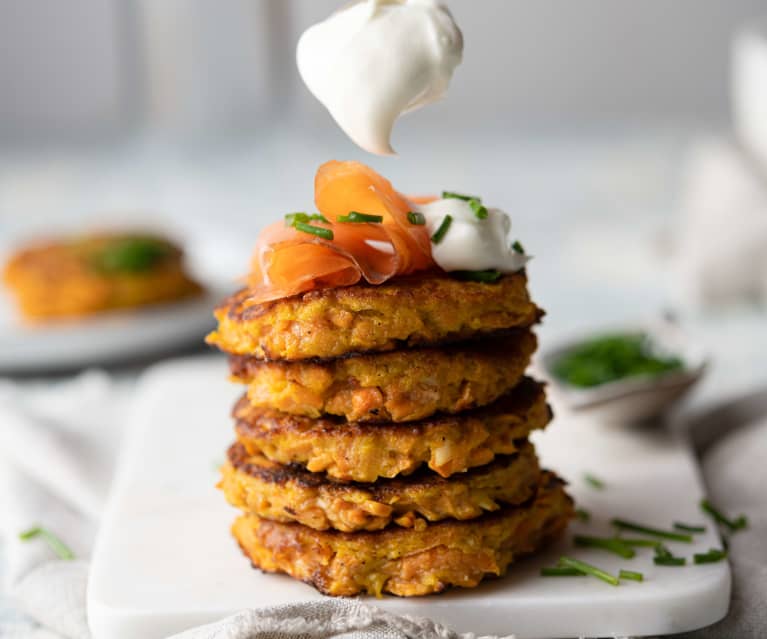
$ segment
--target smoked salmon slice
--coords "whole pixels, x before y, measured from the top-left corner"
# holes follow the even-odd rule
[[[372,284],[380,284],[395,276],[433,268],[430,238],[425,226],[413,224],[408,218],[413,203],[394,189],[390,182],[368,167],[358,162],[330,161],[320,167],[315,178],[315,205],[328,222],[312,220],[311,226],[331,230],[332,240],[301,231],[282,222],[277,222],[265,228],[258,238],[248,282],[253,303],[262,303],[294,295],[314,289],[353,285],[363,280]],[[382,217],[381,223],[339,222],[339,217],[348,215],[352,211]]]

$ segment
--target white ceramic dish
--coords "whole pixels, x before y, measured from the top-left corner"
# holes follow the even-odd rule
[[[219,358],[201,358],[158,365],[140,381],[122,462],[99,533],[89,578],[88,615],[94,639],[159,639],[247,608],[324,599],[314,588],[281,575],[268,575],[252,568],[228,532],[235,513],[215,487],[218,476],[215,465],[233,438],[230,407],[243,389],[228,382],[226,366]],[[364,599],[394,613],[431,617],[460,631],[486,635],[515,635],[520,639],[547,639],[577,636],[597,637],[652,636],[684,632],[714,623],[725,615],[729,605],[730,573],[728,562],[670,568],[653,565],[651,549],[642,549],[631,561],[592,549],[573,547],[568,535],[561,543],[514,566],[506,578],[489,581],[474,589],[453,589],[436,597]],[[649,431],[644,437],[585,418],[561,417],[534,438],[542,463],[570,482],[569,490],[579,505],[592,513],[589,523],[573,522],[572,533],[608,535],[610,517],[623,517],[666,528],[674,521],[707,523],[698,506],[704,490],[690,448],[663,430]],[[644,583],[625,582],[615,588],[595,579],[542,578],[540,567],[553,565],[565,552],[614,572],[621,568],[644,572]],[[670,542],[671,551],[688,557],[721,545],[714,527],[710,525],[690,544]],[[583,480],[585,472],[597,473],[607,486],[597,491]]]
[[[550,385],[551,393],[569,410],[580,413],[588,413],[591,418],[609,422],[629,424],[650,420],[660,416],[670,409],[693,388],[705,373],[709,361],[704,351],[692,342],[675,323],[666,320],[629,326],[609,327],[576,337],[557,347],[544,352],[541,359],[545,376]],[[553,373],[555,362],[578,344],[601,335],[635,333],[645,332],[660,350],[680,357],[684,364],[683,369],[650,377],[639,376],[619,380],[590,388],[579,388],[566,383],[556,377]]]
[[[112,312],[79,320],[33,326],[22,324],[18,319],[11,300],[0,296],[0,374],[44,374],[96,365],[107,365],[171,353],[181,348],[202,343],[202,338],[214,325],[211,309],[226,294],[221,287],[208,286],[208,293],[195,299],[134,310]]]

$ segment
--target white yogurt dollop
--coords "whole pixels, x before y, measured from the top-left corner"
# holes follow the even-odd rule
[[[353,141],[367,151],[381,155],[394,154],[390,141],[391,130],[399,115],[438,100],[446,91],[455,68],[462,60],[463,38],[448,9],[434,0],[362,0],[332,15],[328,19],[309,28],[300,38],[297,48],[298,69],[307,87],[329,111],[338,124]]]
[[[511,220],[508,214],[499,209],[487,207],[488,217],[480,220],[467,200],[449,198],[438,200],[428,204],[418,206],[416,210],[424,215],[429,233],[433,235],[443,223],[448,214],[453,218],[447,231],[438,243],[432,243],[432,256],[437,265],[446,271],[466,270],[471,271],[496,270],[506,274],[522,270],[530,257],[512,248],[515,240],[511,235]]]

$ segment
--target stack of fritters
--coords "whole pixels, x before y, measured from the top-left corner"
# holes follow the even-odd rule
[[[237,441],[230,447],[221,485],[228,501],[244,513],[235,521],[232,532],[253,565],[266,571],[287,573],[331,595],[386,592],[406,596],[436,593],[451,585],[473,587],[485,576],[503,574],[511,562],[561,534],[572,515],[572,504],[555,475],[541,470],[528,434],[547,425],[551,416],[542,385],[523,375],[537,344],[531,329],[542,313],[529,298],[524,272],[489,283],[459,281],[443,273],[401,278],[379,286],[363,285],[318,290],[268,303],[254,304],[245,288],[217,309],[218,329],[208,340],[230,354],[232,378],[248,387],[233,409]]]

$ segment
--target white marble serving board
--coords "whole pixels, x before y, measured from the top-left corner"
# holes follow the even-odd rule
[[[158,639],[192,626],[218,619],[241,609],[322,598],[313,588],[284,576],[267,575],[252,569],[227,532],[235,513],[214,486],[218,477],[215,468],[232,438],[229,408],[241,390],[226,381],[226,366],[220,358],[209,358],[165,363],[149,372],[140,384],[129,440],[93,558],[88,600],[89,618],[95,639]],[[727,614],[731,577],[728,563],[673,568],[653,566],[651,550],[643,548],[633,560],[624,560],[602,552],[572,548],[569,536],[555,548],[512,567],[507,578],[490,581],[473,590],[454,589],[438,596],[408,599],[389,597],[370,601],[393,612],[432,617],[458,630],[486,634],[515,634],[521,639],[537,639],[580,636],[643,636],[669,634],[709,625]],[[608,533],[610,517],[619,516],[669,528],[673,520],[696,523],[704,521],[697,505],[703,493],[698,471],[688,449],[659,432],[638,432],[560,417],[536,439],[543,463],[571,482],[570,490],[579,504],[593,513],[590,524],[574,523],[571,532]],[[617,588],[592,578],[541,578],[538,571],[566,552],[615,572],[621,567],[645,573],[645,583],[624,582]],[[669,543],[674,552],[688,556],[720,545],[712,527],[692,545]],[[582,480],[586,470],[602,478],[608,486],[599,492]]]

